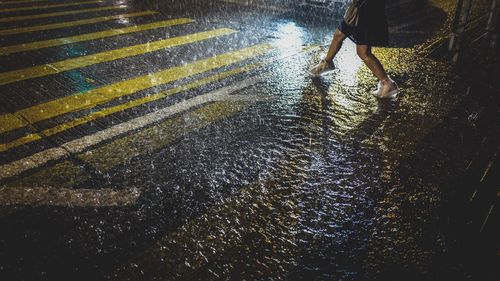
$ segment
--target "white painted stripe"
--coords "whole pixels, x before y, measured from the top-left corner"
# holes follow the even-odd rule
[[[52,160],[57,160],[69,156],[69,153],[65,150],[61,148],[52,148],[37,153],[32,155],[9,163],[4,165],[0,166],[0,179],[3,179],[15,176],[24,171],[30,170],[40,166]]]
[[[141,194],[140,189],[135,188],[119,189],[119,190],[107,188],[101,189],[73,189],[49,187],[4,187],[0,189],[0,206],[40,206],[44,205],[51,206],[80,207],[102,207],[125,206],[134,204]]]
[[[244,80],[239,83],[219,89],[213,91],[173,105],[145,115],[114,126],[104,130],[95,133],[66,143],[61,146],[71,153],[78,153],[101,142],[126,133],[135,130],[139,129],[196,106],[198,106],[209,102],[223,100],[231,93],[257,83],[263,79],[259,77],[255,77]]]
[[[40,166],[52,160],[60,159],[69,155],[69,153],[79,153],[90,147],[115,137],[144,127],[191,108],[210,102],[238,98],[238,96],[233,98],[228,94],[255,84],[263,80],[261,77],[252,77],[235,84],[215,90],[211,92],[192,98],[159,110],[116,125],[106,129],[84,137],[67,142],[56,148],[52,148],[10,163],[0,166],[0,180],[11,177]],[[252,100],[257,101],[261,98],[257,97]]]
[[[71,149],[78,152],[82,151],[88,147],[83,140],[74,140],[63,145],[59,148],[53,148],[19,160],[14,161],[4,165],[0,166],[0,180],[12,177],[29,170],[40,166],[52,160],[60,159],[69,155],[66,150],[61,148],[70,144]],[[268,65],[278,61],[287,59],[294,56],[302,53],[318,51],[323,47],[327,47],[328,45],[321,46],[317,45],[312,45],[303,48],[296,53],[282,55],[268,62],[263,65]],[[110,138],[115,137],[113,136],[107,137],[103,134],[99,136],[97,132],[94,137],[96,139],[95,144]],[[227,99],[233,99],[236,97],[228,96]],[[58,157],[53,156],[59,154],[66,154]],[[55,149],[57,153],[50,151]],[[47,159],[44,161],[40,161],[40,159]],[[98,137],[102,140],[97,141]],[[39,159],[38,161],[34,162],[35,159]],[[132,120],[128,122],[134,121]]]

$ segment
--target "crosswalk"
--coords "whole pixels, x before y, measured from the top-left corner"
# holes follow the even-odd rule
[[[26,11],[44,9],[54,8],[65,7],[75,6],[91,4],[99,3],[103,2],[100,0],[96,0],[98,1],[86,1],[70,3],[53,4],[47,5],[36,5],[23,7],[9,8],[0,8],[0,13],[11,12]]]
[[[3,85],[20,81],[59,73],[96,64],[138,55],[156,51],[207,39],[217,36],[233,33],[235,30],[227,29],[218,29],[215,30],[166,39],[164,40],[149,42],[143,44],[126,47],[109,51],[65,60],[23,69],[16,70],[0,74],[0,85]],[[173,20],[168,23],[169,26],[190,22],[190,19],[181,19],[177,20]]]
[[[4,29],[0,30],[0,36],[10,35],[40,31],[45,31],[55,29],[65,28],[79,26],[89,24],[93,24],[113,20],[118,20],[128,18],[157,14],[153,11],[141,11],[143,12],[138,12],[123,14],[108,16],[99,17],[80,20],[71,21],[67,22],[60,22],[51,24],[30,26],[26,27],[15,28],[9,29]]]
[[[135,130],[143,128],[156,122],[194,107],[214,102],[206,108],[198,109],[193,113],[198,116],[197,120],[219,118],[231,115],[234,110],[241,109],[237,103],[245,104],[245,98],[240,102],[227,99],[227,95],[232,92],[257,83],[256,79],[237,84],[235,87],[227,87],[183,102],[128,121],[87,136],[65,143],[57,148],[51,148],[8,164],[1,167],[2,171],[0,178],[15,176],[19,173],[39,166],[53,160],[58,160],[73,154],[78,154],[84,151],[87,153],[77,156],[89,163],[102,163],[95,166],[102,171],[107,171],[110,166],[115,166],[120,162],[130,158],[131,153],[123,154],[121,158],[106,157],[109,153],[105,152],[117,150],[123,152],[123,141],[128,142],[131,149],[136,150],[144,142],[148,143],[148,147],[142,149],[146,151],[152,147],[161,147],[190,132],[207,125],[202,122],[190,125],[196,127],[183,126],[183,131],[170,134],[167,138],[156,139],[154,143],[150,141],[159,135],[152,134],[153,138],[149,134],[162,128],[167,133],[173,132],[175,127],[182,123],[185,117],[190,118],[191,112],[174,122],[168,120],[151,129],[152,131],[141,132],[127,137],[122,138],[111,145],[107,145],[103,150],[85,150],[108,140]],[[134,144],[130,144],[130,139],[136,140]]]
[[[19,4],[24,3],[41,2],[45,2],[48,0],[8,0],[6,1],[0,1],[0,5],[9,4]]]
[[[45,196],[48,189],[54,194],[54,187],[49,186],[51,175],[62,174],[72,179],[58,186],[63,194],[70,194],[77,199],[79,193],[70,192],[74,185],[82,184],[92,176],[83,168],[81,163],[100,172],[106,172],[135,157],[146,155],[169,145],[185,135],[234,115],[261,99],[257,97],[240,96],[232,94],[262,81],[259,77],[248,78],[214,90],[140,115],[130,119],[74,137],[62,143],[50,139],[60,133],[78,129],[97,120],[105,120],[118,113],[124,112],[236,76],[250,73],[281,58],[273,56],[274,47],[266,41],[238,46],[220,46],[225,52],[196,58],[191,61],[171,62],[168,66],[160,65],[145,73],[130,71],[122,78],[104,85],[96,85],[84,91],[75,91],[73,87],[68,87],[68,92],[54,94],[51,99],[20,108],[5,100],[0,115],[0,205],[29,205],[31,201],[8,202],[12,192],[33,192],[32,188],[38,186],[46,188],[35,191]],[[125,4],[100,1],[75,1],[61,2],[32,0],[28,1],[0,1],[0,22],[9,22],[9,27],[0,29],[0,39],[30,33],[41,35],[42,39],[12,45],[7,38],[0,47],[0,60],[8,58],[31,59],[31,55],[39,50],[58,52],[59,48],[101,40],[104,45],[107,40],[132,34],[138,37],[142,32],[175,29],[174,36],[164,32],[152,39],[145,37],[142,43],[133,42],[129,46],[126,41],[105,50],[84,54],[73,55],[63,53],[48,62],[35,62],[32,66],[21,68],[14,67],[0,73],[0,95],[10,95],[12,89],[23,89],[23,83],[37,84],[38,79],[55,80],[72,72],[79,72],[90,67],[114,67],[107,64],[126,59],[140,60],[146,55],[171,56],[182,46],[189,47],[212,39],[229,37],[238,34],[238,30],[219,26],[212,28],[198,26],[195,19],[181,17],[166,19],[156,11],[146,10],[131,10]],[[85,32],[85,27],[105,22],[119,21],[126,18],[140,18],[140,23],[120,27],[105,24],[105,30]],[[72,31],[70,36],[44,35],[46,31],[56,30]],[[58,17],[80,14],[82,18],[76,20],[58,19]],[[29,101],[29,92],[17,92],[21,99]],[[39,11],[39,14],[19,15],[18,11]],[[115,194],[111,190],[102,190],[91,196],[102,196],[98,193]],[[121,202],[128,205],[137,198],[137,191],[133,189],[132,201]],[[118,10],[125,13],[110,15],[101,14]],[[47,21],[30,25],[30,21],[35,19]],[[86,206],[75,198],[73,204]],[[116,76],[121,70],[110,68]],[[130,189],[123,189],[124,194],[131,194]],[[261,57],[268,57],[267,62],[259,61]],[[225,41],[210,41],[212,45]],[[53,8],[59,9],[55,11],[44,11]],[[88,5],[101,5],[94,8]],[[15,3],[16,7],[7,7]],[[23,22],[17,27],[16,22]],[[115,204],[107,202],[106,206]]]
[[[119,5],[115,6],[107,6],[95,8],[83,9],[72,10],[60,12],[56,12],[39,14],[22,16],[18,16],[6,17],[0,18],[0,22],[10,22],[28,20],[58,17],[63,16],[74,15],[84,13],[107,11],[126,8],[126,5]]]
[[[148,30],[165,27],[191,22],[193,21],[189,19],[176,19],[174,20],[166,20],[153,23],[121,28],[113,29],[97,32],[78,35],[67,37],[45,40],[2,47],[0,47],[0,55],[5,55],[20,52],[58,46],[103,38]]]

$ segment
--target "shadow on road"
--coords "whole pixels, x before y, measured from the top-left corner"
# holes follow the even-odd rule
[[[403,48],[410,48],[425,42],[433,36],[442,27],[446,20],[447,14],[441,9],[436,7],[424,0],[413,0],[397,6],[389,6],[386,10],[388,20],[389,28],[390,47]]]

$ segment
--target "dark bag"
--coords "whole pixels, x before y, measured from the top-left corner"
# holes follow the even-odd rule
[[[353,26],[358,26],[359,22],[359,8],[368,0],[353,0],[353,3],[349,6],[344,15],[344,20],[348,25]]]

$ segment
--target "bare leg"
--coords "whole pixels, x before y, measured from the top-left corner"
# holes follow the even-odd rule
[[[332,62],[334,58],[340,49],[344,40],[345,40],[346,36],[338,29],[337,29],[334,34],[331,42],[329,48],[328,52],[324,60],[329,61],[327,62]]]
[[[379,98],[393,98],[397,95],[399,90],[397,84],[393,80],[389,78],[380,61],[372,54],[371,50],[371,46],[365,45],[357,45],[357,52],[358,56],[362,59],[365,64],[380,81],[378,89],[371,93],[375,96]]]
[[[388,81],[388,76],[381,63],[372,53],[371,50],[371,46],[367,45],[357,45],[357,52],[358,56],[362,59],[365,64],[380,81]]]

